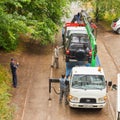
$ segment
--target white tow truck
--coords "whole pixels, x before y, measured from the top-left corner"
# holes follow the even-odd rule
[[[98,67],[91,67],[81,66],[77,66],[72,68],[69,78],[69,97],[68,95],[69,101],[69,105],[70,107],[79,108],[96,108],[101,109],[105,106],[106,102],[107,95],[106,94],[106,85],[104,72],[102,68]]]

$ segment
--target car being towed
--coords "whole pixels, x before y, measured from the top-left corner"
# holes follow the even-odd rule
[[[69,60],[86,61],[88,61],[90,64],[91,60],[92,53],[91,48],[90,41],[87,34],[71,34],[69,38],[66,42],[65,52],[66,56],[66,62],[69,62]]]

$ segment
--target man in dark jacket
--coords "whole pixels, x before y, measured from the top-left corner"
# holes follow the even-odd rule
[[[19,65],[19,63],[16,63],[14,59],[15,58],[11,58],[10,66],[11,70],[12,76],[13,87],[16,88],[17,86],[17,75],[16,71]]]

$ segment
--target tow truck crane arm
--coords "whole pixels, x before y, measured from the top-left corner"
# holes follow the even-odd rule
[[[84,19],[85,26],[87,30],[87,31],[90,41],[92,49],[92,53],[91,66],[94,66],[92,67],[96,66],[96,59],[95,61],[96,57],[97,51],[96,39],[93,34],[92,31],[91,26],[90,28],[90,23],[88,22],[87,17],[83,16],[83,21]]]

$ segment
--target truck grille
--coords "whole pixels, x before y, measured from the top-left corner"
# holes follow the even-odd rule
[[[80,101],[80,103],[96,103],[96,99],[92,98],[81,98]]]

